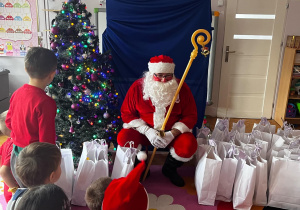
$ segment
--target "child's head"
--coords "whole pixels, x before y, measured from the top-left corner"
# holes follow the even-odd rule
[[[11,133],[10,129],[8,129],[5,123],[6,116],[8,111],[6,111],[0,114],[0,131],[6,136],[10,137],[10,133]]]
[[[109,177],[104,177],[100,178],[95,181],[87,188],[85,196],[85,200],[90,210],[97,210],[101,209],[102,203],[104,197],[104,193],[109,184],[111,183],[112,179]]]
[[[25,193],[20,201],[17,206],[17,210],[22,210],[26,209],[35,210],[70,210],[70,204],[68,199],[63,190],[59,187],[53,184],[45,184],[47,185],[43,185],[32,188]]]
[[[29,188],[40,185],[56,182],[59,178],[61,174],[61,170],[60,166],[61,160],[61,153],[57,146],[53,144],[42,142],[36,142],[29,145],[22,150],[19,155],[16,162],[16,172],[19,177],[25,186]]]
[[[57,59],[54,53],[50,50],[45,48],[39,47],[32,47],[27,53],[25,57],[25,68],[30,78],[39,79],[46,79],[49,75],[54,76],[57,66]]]

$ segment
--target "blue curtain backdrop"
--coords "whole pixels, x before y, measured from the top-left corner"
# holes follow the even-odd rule
[[[113,57],[113,67],[116,73],[116,77],[114,83],[119,93],[122,104],[124,98],[131,84],[137,79],[141,77],[143,72],[147,70],[149,59],[154,56],[163,54],[172,57],[176,66],[175,69],[175,74],[177,78],[181,78],[190,58],[193,47],[191,41],[191,37],[194,31],[198,29],[207,29],[211,34],[211,0],[112,0],[107,1],[107,28],[103,35],[103,52],[110,49]],[[206,105],[207,85],[207,73],[209,57],[205,57],[200,54],[201,46],[199,46],[199,51],[198,55],[192,64],[188,75],[185,81],[189,86],[192,91],[197,105],[198,113],[198,120],[197,127],[200,127],[203,120]]]

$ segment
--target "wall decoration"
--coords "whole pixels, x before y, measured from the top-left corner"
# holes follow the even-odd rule
[[[0,56],[25,56],[30,47],[38,46],[37,19],[36,0],[0,0]]]

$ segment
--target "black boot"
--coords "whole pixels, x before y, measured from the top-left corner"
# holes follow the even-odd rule
[[[141,161],[138,160],[137,157],[136,157],[134,165],[135,168]],[[146,167],[145,169],[142,173],[141,178],[140,176],[140,180],[141,182],[143,178],[146,170]],[[147,179],[150,175],[150,167],[146,176]],[[147,168],[148,162],[148,157],[145,161],[145,162]]]
[[[164,164],[162,169],[162,173],[167,177],[168,177],[173,184],[179,187],[183,187],[185,184],[184,180],[183,179],[177,172],[177,168],[178,168],[183,165],[184,162],[179,161],[173,158],[170,153],[169,153]]]

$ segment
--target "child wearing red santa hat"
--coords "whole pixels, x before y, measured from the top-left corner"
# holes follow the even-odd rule
[[[147,210],[149,205],[148,195],[143,185],[139,182],[141,175],[144,170],[146,166],[145,162],[143,159],[127,176],[117,179],[112,180],[108,177],[101,178],[92,183],[92,185],[88,188],[86,192],[85,199],[89,209],[94,210],[100,210],[98,209],[107,210]]]

